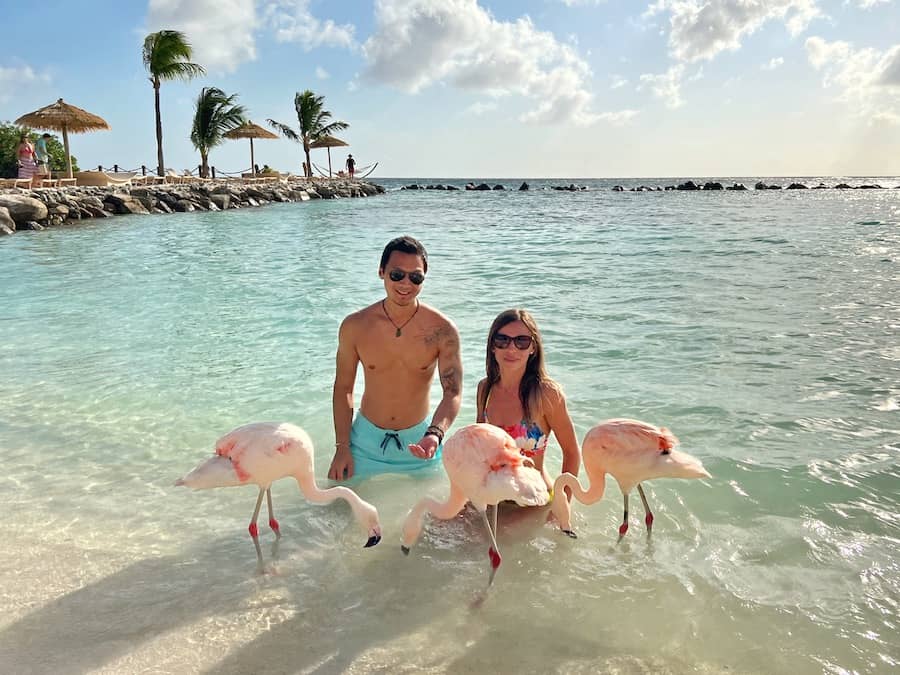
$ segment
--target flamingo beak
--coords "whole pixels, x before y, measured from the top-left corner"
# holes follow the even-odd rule
[[[401,545],[401,550],[403,554],[408,556],[410,552],[410,548],[404,545]]]
[[[563,529],[562,532],[567,536],[573,539],[578,539],[577,535],[573,530],[569,529]]]
[[[381,540],[380,534],[374,534],[369,537],[364,547],[367,548],[372,547],[378,544]]]

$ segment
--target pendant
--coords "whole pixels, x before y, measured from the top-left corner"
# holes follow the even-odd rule
[[[402,329],[398,328],[396,330],[396,337],[400,337],[401,335],[401,330]]]

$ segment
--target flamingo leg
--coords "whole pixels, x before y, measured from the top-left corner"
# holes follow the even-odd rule
[[[491,569],[490,573],[488,586],[490,587],[493,581],[497,569],[500,565],[502,560],[496,540],[495,532],[497,525],[497,514],[498,506],[494,504],[493,519],[493,529],[487,515],[487,509],[491,507],[488,505],[482,513],[483,519],[491,540],[492,545],[489,549],[488,553],[491,565]]]
[[[253,514],[251,522],[248,528],[250,535],[253,540],[257,554],[260,567],[263,563],[262,554],[258,539],[258,531],[257,522],[262,502],[263,497],[266,491],[264,488],[260,488],[259,494]]]
[[[266,493],[269,521],[269,525],[275,534],[277,540],[281,537],[279,524],[273,515],[271,488],[267,488]]]
[[[637,488],[646,513],[645,520],[648,538],[650,537],[654,517],[650,508],[643,489],[640,483],[638,483]]]
[[[628,530],[628,502],[629,500],[627,492],[624,496],[624,510],[623,521],[619,528],[619,537],[616,543],[620,542],[627,532]]]

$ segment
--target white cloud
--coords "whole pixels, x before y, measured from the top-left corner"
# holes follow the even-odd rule
[[[772,71],[778,68],[783,65],[784,61],[783,57],[774,57],[768,62],[762,65],[761,70]]]
[[[496,20],[473,0],[376,0],[376,30],[363,46],[368,65],[366,77],[413,94],[435,83],[445,82],[461,89],[495,96],[520,95],[537,101],[536,107],[521,117],[523,121],[543,124],[569,122],[585,125],[596,121],[600,118],[590,110],[591,95],[586,82],[591,70],[571,47],[559,41],[550,33],[538,30],[527,16],[510,22]]]
[[[297,42],[306,51],[322,46],[354,48],[356,44],[354,36],[355,28],[352,24],[337,24],[331,19],[321,20],[313,16],[309,8],[310,0],[274,0],[266,5],[264,12],[266,22],[274,28],[276,40],[280,42]]]
[[[768,21],[778,20],[784,23],[791,35],[796,35],[802,32],[814,18],[822,16],[817,0],[658,0],[644,12],[644,18],[667,13],[670,17],[669,49],[672,57],[680,61],[693,62],[700,60],[710,60],[723,50],[736,50],[740,47],[742,39],[755,31]]]
[[[49,83],[51,79],[48,73],[37,73],[32,67],[27,65],[7,67],[0,65],[0,102],[5,102],[10,100],[15,96],[21,93],[23,89],[38,83]]]
[[[620,88],[624,86],[628,83],[628,79],[619,75],[611,75],[612,81],[610,87],[612,90]]]
[[[683,106],[684,102],[681,97],[680,90],[685,68],[683,64],[677,64],[670,67],[667,72],[659,75],[641,74],[639,89],[650,88],[655,96],[664,100],[667,107],[673,109]]]
[[[883,4],[890,2],[892,0],[857,0],[860,7],[864,9],[869,9],[876,6],[876,5]]]
[[[318,79],[324,80],[329,78],[330,74],[325,69],[318,65],[315,70],[315,74]]]
[[[840,89],[838,100],[848,105],[855,115],[874,121],[884,121],[900,125],[900,43],[882,52],[873,48],[854,49],[851,44],[842,41],[826,42],[822,37],[810,37],[805,44],[808,58],[812,66],[824,73],[823,85],[827,87],[836,87]]]
[[[620,111],[599,113],[598,117],[603,120],[606,121],[615,126],[623,126],[629,123],[640,112],[636,110],[626,109]]]
[[[258,26],[254,0],[149,0],[147,19],[147,32],[172,29],[184,32],[193,49],[193,61],[212,71],[220,70],[231,73],[242,62],[255,60],[256,54],[254,32]]]
[[[464,112],[471,115],[480,116],[486,113],[497,109],[498,105],[496,102],[491,101],[487,102],[476,102],[469,106]]]

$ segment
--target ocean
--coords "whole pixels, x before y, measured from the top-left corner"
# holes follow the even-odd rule
[[[746,192],[612,192],[611,186],[675,185],[678,179],[530,180],[532,191],[516,191],[522,179],[498,180],[508,191],[405,191],[401,185],[467,183],[465,179],[382,179],[387,195],[212,213],[120,217],[0,238],[0,374],[0,490],[6,525],[0,556],[0,671],[11,673],[695,673],[893,673],[900,662],[900,339],[900,189],[754,191],[754,178],[718,179],[752,187]],[[562,535],[541,510],[503,512],[499,540],[504,562],[487,594],[487,539],[479,515],[469,511],[449,522],[431,521],[408,558],[399,552],[400,527],[409,508],[423,495],[446,496],[445,477],[380,476],[356,486],[380,511],[385,540],[369,550],[345,503],[313,507],[287,479],[272,488],[284,538],[273,557],[269,528],[259,528],[268,572],[260,575],[247,529],[257,490],[250,487],[191,492],[172,483],[211,453],[216,438],[247,421],[284,420],[304,426],[316,445],[316,472],[323,486],[333,447],[331,391],[338,324],[343,316],[382,297],[377,263],[387,240],[409,233],[426,243],[431,265],[420,298],[452,317],[461,332],[464,373],[463,407],[455,427],[475,420],[475,384],[484,374],[484,342],[493,317],[508,306],[529,308],[542,328],[550,373],[564,388],[578,436],[606,417],[631,417],[669,427],[712,474],[711,480],[661,479],[644,484],[656,517],[652,539],[645,537],[640,502],[633,494],[630,532],[616,544],[623,498],[611,478],[602,502],[574,508],[577,541]],[[806,184],[873,183],[895,188],[900,178],[814,177]],[[547,462],[557,472],[561,453],[552,440]],[[572,183],[590,188],[572,193],[543,188]],[[799,178],[764,179],[785,186]]]

